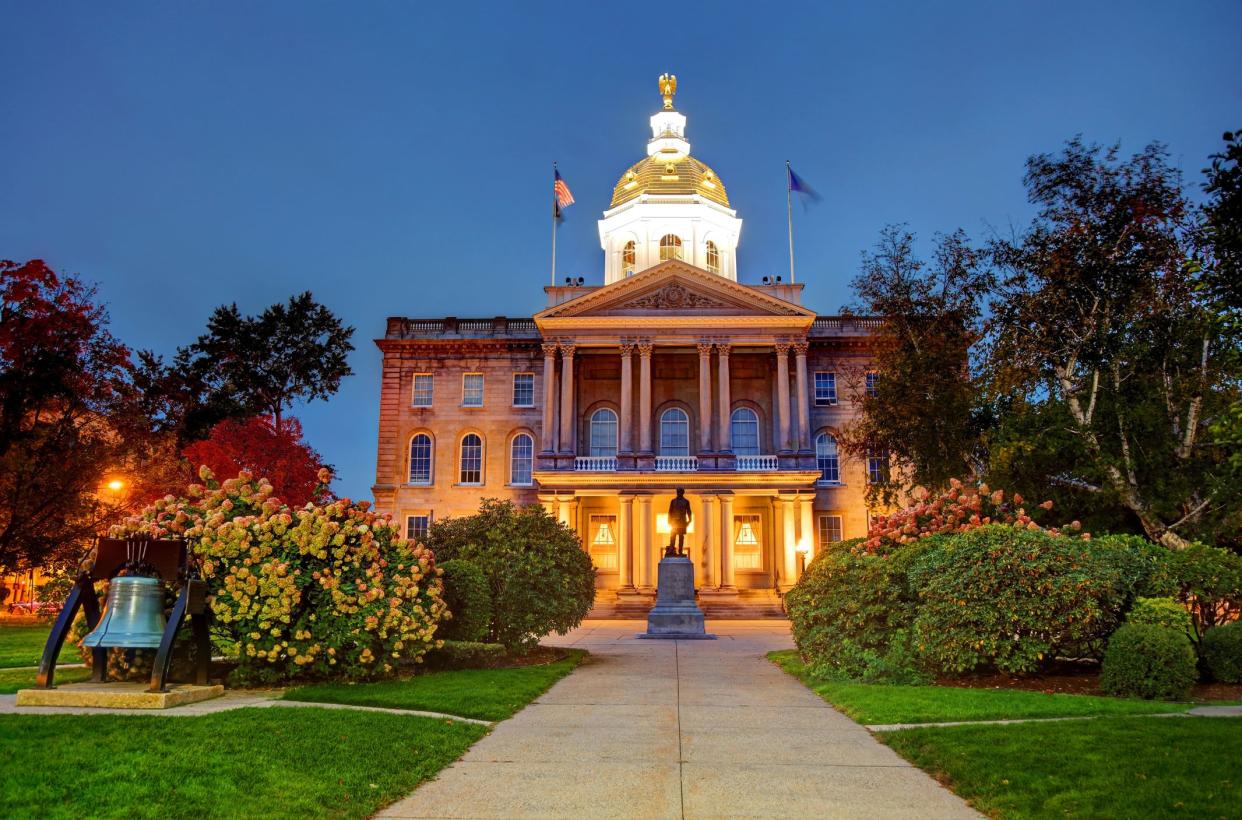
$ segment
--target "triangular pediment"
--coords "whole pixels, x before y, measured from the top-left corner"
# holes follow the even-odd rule
[[[791,319],[814,319],[814,312],[793,303],[775,297],[678,260],[669,260],[634,275],[540,312],[534,317],[536,321],[577,318],[671,317],[783,317]]]

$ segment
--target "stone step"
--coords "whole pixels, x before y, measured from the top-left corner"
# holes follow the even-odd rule
[[[705,594],[697,595],[696,599],[705,616],[712,619],[786,619],[782,599],[770,590],[741,590],[735,595],[723,596],[709,589]],[[655,595],[618,595],[615,590],[597,590],[594,606],[588,614],[586,619],[626,619],[643,620],[655,602]]]

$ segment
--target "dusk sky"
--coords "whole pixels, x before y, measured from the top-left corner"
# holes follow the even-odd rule
[[[577,200],[560,230],[558,272],[603,282],[596,222],[620,173],[644,155],[660,72],[676,73],[692,153],[718,171],[744,224],[738,256],[741,282],[788,272],[784,160],[823,195],[823,203],[794,213],[798,274],[808,307],[830,314],[851,301],[849,282],[883,225],[904,221],[922,237],[962,227],[978,240],[1030,218],[1021,182],[1025,157],[1057,148],[1075,133],[1134,152],[1151,140],[1163,141],[1195,190],[1224,130],[1242,128],[1242,2],[713,3],[200,3],[36,3],[1,1],[5,64],[0,79],[0,259],[44,258],[55,270],[91,280],[110,309],[113,332],[131,347],[171,353],[200,334],[213,307],[233,301],[250,314],[306,288],[356,329],[352,376],[330,402],[294,408],[310,441],[338,470],[337,492],[367,499],[374,479],[380,356],[373,343],[388,316],[529,316],[541,308],[549,277],[551,164],[556,159]]]

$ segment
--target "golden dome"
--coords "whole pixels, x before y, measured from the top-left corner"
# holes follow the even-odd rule
[[[660,151],[641,160],[626,171],[615,186],[610,207],[615,207],[642,194],[659,195],[698,195],[729,208],[729,202],[723,183],[711,168],[693,157],[679,153],[672,153],[663,158]]]

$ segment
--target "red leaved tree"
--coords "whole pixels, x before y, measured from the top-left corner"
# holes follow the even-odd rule
[[[204,464],[216,475],[235,475],[241,471],[247,471],[258,477],[266,478],[273,486],[275,495],[292,507],[299,507],[310,501],[322,502],[331,495],[328,488],[319,481],[318,471],[325,466],[321,455],[302,440],[302,429],[299,421],[290,415],[280,419],[279,427],[271,415],[260,415],[247,418],[227,420],[214,425],[208,438],[187,446],[182,453],[196,472]]]

